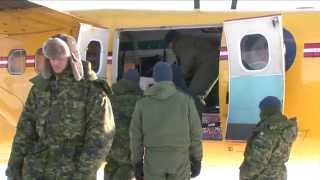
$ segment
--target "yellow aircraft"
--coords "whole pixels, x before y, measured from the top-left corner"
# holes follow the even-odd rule
[[[297,178],[290,174],[301,175],[298,179],[315,179],[320,176],[320,106],[320,78],[319,74],[320,60],[320,26],[318,22],[319,12],[302,10],[289,12],[251,12],[235,11],[217,12],[189,11],[105,10],[75,11],[67,13],[60,12],[26,1],[0,2],[0,130],[0,163],[7,163],[15,131],[15,127],[31,85],[28,80],[36,75],[35,66],[35,52],[49,36],[59,33],[69,34],[77,38],[82,59],[91,61],[95,70],[100,78],[105,79],[111,84],[117,81],[126,69],[134,67],[139,69],[143,77],[142,88],[149,83],[148,73],[143,70],[155,61],[163,59],[164,53],[168,56],[174,54],[170,48],[164,48],[164,37],[170,30],[174,30],[185,35],[209,39],[218,46],[216,50],[220,52],[218,80],[213,89],[210,97],[215,100],[210,105],[216,108],[214,112],[207,113],[202,116],[210,121],[208,126],[204,127],[204,134],[209,140],[204,140],[204,167],[209,169],[227,167],[214,172],[223,179],[228,179],[228,166],[234,170],[233,177],[237,177],[237,168],[242,161],[245,142],[258,120],[258,103],[264,96],[271,95],[279,97],[283,102],[284,113],[291,117],[296,117],[299,125],[299,133],[298,138],[294,145],[289,162],[289,180]],[[259,51],[258,47],[254,47],[253,41],[258,41],[264,45],[264,51]]]

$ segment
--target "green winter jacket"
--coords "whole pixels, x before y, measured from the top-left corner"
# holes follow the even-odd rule
[[[240,180],[286,180],[286,170],[285,163],[288,161],[292,144],[297,136],[297,124],[294,118],[289,120],[279,112],[274,113],[266,112],[262,112],[260,116],[261,116],[261,121],[257,125],[256,129],[252,136],[248,141],[244,155],[244,160],[240,168]]]
[[[112,110],[110,102],[103,87],[101,87],[101,83],[94,80],[87,80],[75,81],[73,77],[72,72],[67,70],[65,73],[54,76],[48,80],[38,76],[31,80],[33,84],[26,102],[18,124],[6,173],[7,176],[13,178],[21,177],[25,180],[41,179],[50,180],[56,179],[63,180],[92,180],[96,179],[96,173],[111,146],[114,132],[114,123]]]
[[[137,102],[132,118],[130,129],[132,163],[135,164],[143,160],[144,152],[145,147],[145,161],[147,161],[157,165],[159,169],[172,167],[178,163],[180,156],[185,156],[182,154],[187,154],[187,158],[190,158],[201,161],[202,157],[202,145],[201,141],[202,135],[202,129],[200,123],[199,117],[192,98],[177,90],[172,82],[166,81],[162,82],[159,82],[145,91],[143,98]],[[157,156],[157,152],[165,152],[161,155]],[[148,161],[149,156],[156,161]],[[151,164],[146,163],[146,167]]]

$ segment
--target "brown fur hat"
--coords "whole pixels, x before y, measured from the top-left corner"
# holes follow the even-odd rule
[[[81,62],[79,50],[77,46],[76,40],[71,36],[64,34],[57,34],[46,41],[43,46],[43,53],[46,58],[49,58],[44,62],[48,65],[45,65],[45,72],[43,73],[43,77],[47,79],[51,77],[52,73],[52,69],[48,60],[49,59],[69,58],[70,59],[70,63],[75,80],[80,81],[83,77],[83,67]]]

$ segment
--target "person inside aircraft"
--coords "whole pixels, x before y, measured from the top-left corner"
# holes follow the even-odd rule
[[[131,160],[135,170],[135,176],[137,180],[175,180],[182,179],[186,180],[199,175],[201,170],[202,150],[202,144],[201,140],[202,132],[200,121],[193,99],[189,96],[177,90],[172,81],[172,70],[169,64],[164,62],[159,62],[154,66],[153,77],[156,82],[153,86],[144,91],[144,97],[137,102],[132,117],[130,128],[130,138]]]
[[[287,175],[285,163],[288,161],[292,144],[296,138],[298,130],[296,120],[295,118],[289,119],[281,113],[281,101],[277,97],[271,96],[267,96],[259,104],[260,112],[260,122],[256,126],[255,130],[249,139],[244,154],[244,159],[240,167],[240,180],[253,180],[262,179],[283,180],[287,180]]]
[[[178,90],[180,90],[185,93],[189,95],[190,95],[190,92],[187,86],[184,78],[182,72],[181,68],[176,63],[172,63],[174,64],[171,64],[171,66],[173,74],[173,82]]]
[[[10,157],[6,173],[9,179],[71,179],[78,180],[82,179],[91,180],[95,180],[97,171],[105,157],[111,146],[114,132],[114,123],[112,110],[110,102],[103,87],[96,81],[89,78],[84,80],[84,72],[78,49],[76,45],[76,40],[71,36],[63,34],[58,34],[48,39],[43,46],[43,52],[46,58],[45,63],[49,66],[44,66],[44,72],[32,79],[33,86],[30,91],[18,123]]]
[[[41,48],[37,49],[37,50],[35,54],[35,70],[37,73],[41,73],[43,71],[45,63],[44,64],[45,58],[45,57],[43,53],[42,48]]]
[[[218,45],[213,42],[207,38],[203,38],[195,36],[188,35],[184,35],[174,30],[170,30],[165,36],[165,40],[166,48],[171,48],[175,54],[177,61],[177,63],[181,68],[184,78],[186,81],[189,89],[192,96],[194,96],[197,107],[199,114],[205,111],[206,107],[206,99],[211,91],[217,84],[218,72],[218,68],[219,50]]]

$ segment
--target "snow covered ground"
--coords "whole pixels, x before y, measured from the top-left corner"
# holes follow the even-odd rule
[[[320,162],[300,162],[299,164],[295,162],[294,165],[292,162],[288,167],[288,180],[299,180],[303,179],[308,180],[317,180],[320,176]],[[223,167],[204,167],[199,177],[198,177],[193,180],[208,180],[212,179],[231,180],[237,180],[238,178],[238,174],[239,172],[237,167],[235,166],[227,166]],[[5,174],[6,164],[0,164],[0,178],[1,180],[5,180],[6,178]],[[98,176],[97,180],[103,180],[103,171],[101,168],[98,172]]]

